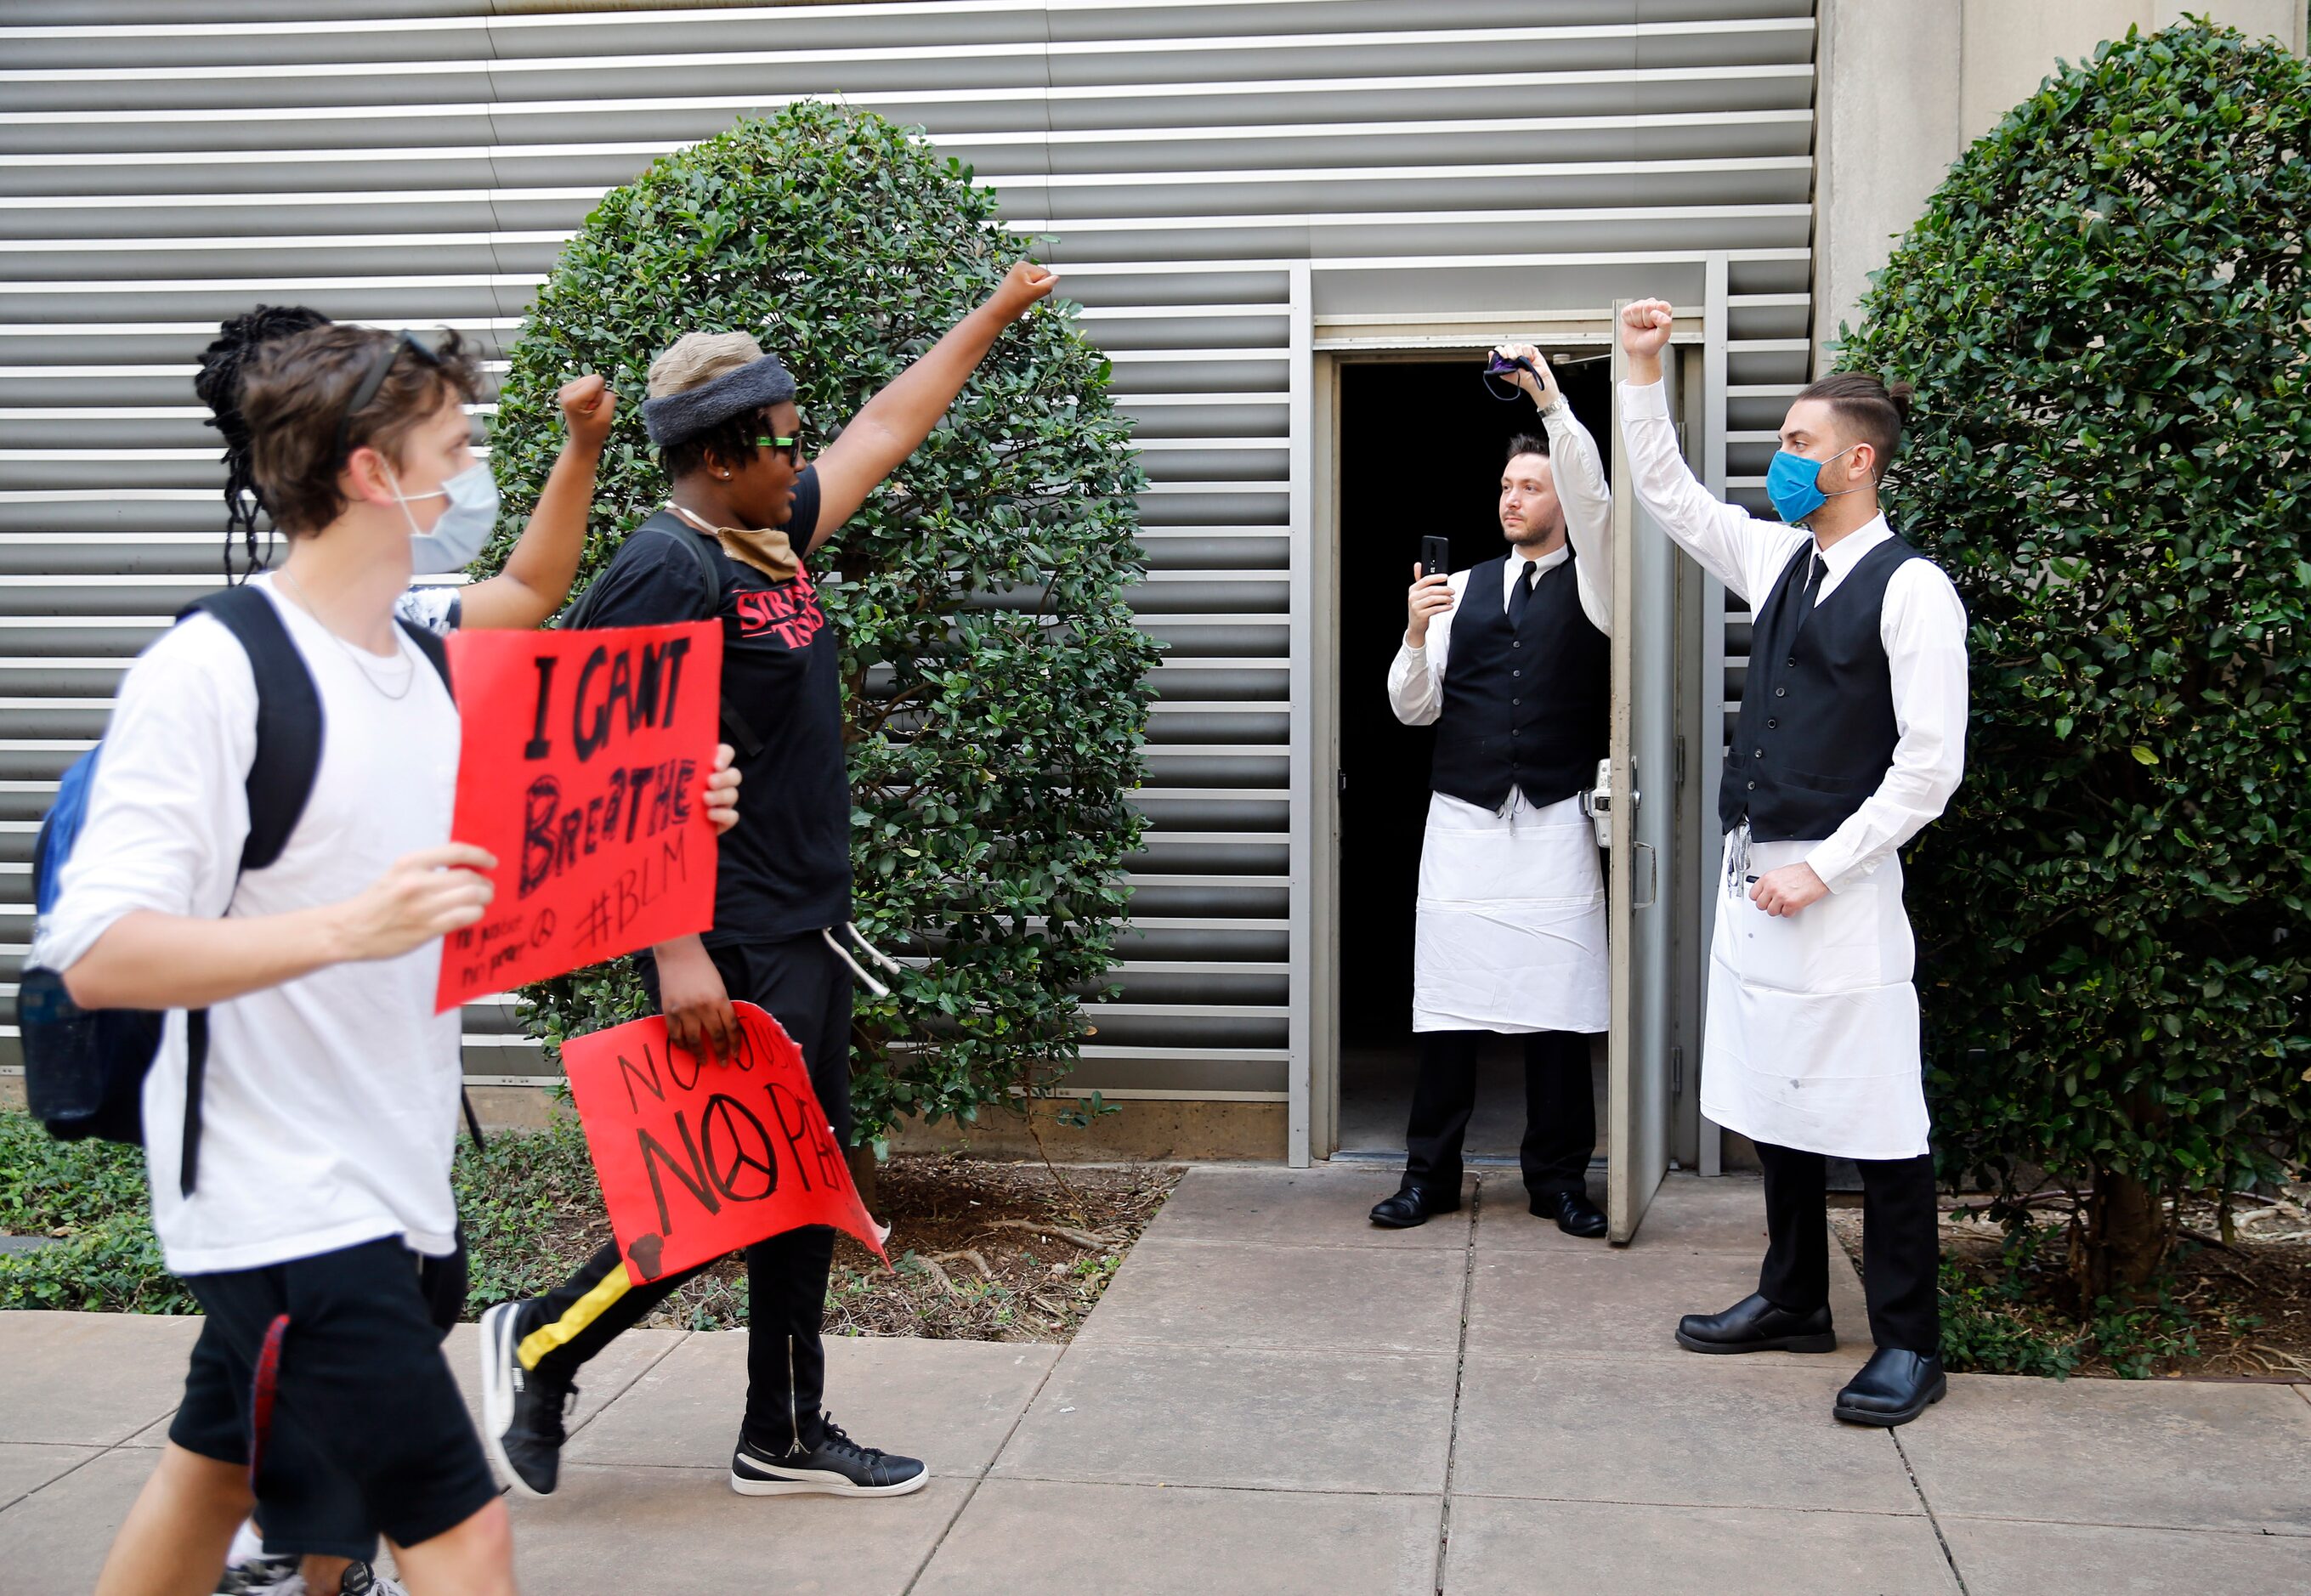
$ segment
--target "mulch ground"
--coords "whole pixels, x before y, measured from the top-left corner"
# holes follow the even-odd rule
[[[2063,1265],[2060,1224],[2045,1226],[2034,1244],[2010,1250],[2001,1227],[1960,1213],[1944,1213],[1941,1226],[1945,1253],[1972,1301],[1993,1303],[2019,1336],[2030,1336],[2076,1358],[2074,1375],[2311,1380],[2311,1185],[2301,1185],[2277,1198],[2243,1198],[2233,1211],[2233,1237],[2226,1243],[2212,1204],[2185,1204],[2172,1284],[2164,1300],[2144,1304],[2115,1332],[2111,1313],[2080,1317]],[[1859,1208],[1839,1208],[1831,1215],[1834,1232],[1860,1268],[1862,1217]]]
[[[1148,1164],[1060,1168],[945,1156],[895,1156],[879,1167],[872,1210],[891,1229],[889,1269],[848,1235],[838,1240],[827,1307],[826,1334],[1064,1343],[1095,1306],[1110,1278],[1184,1172],[1176,1166]],[[735,1258],[686,1286],[649,1322],[688,1328],[735,1327],[746,1323],[745,1270]]]

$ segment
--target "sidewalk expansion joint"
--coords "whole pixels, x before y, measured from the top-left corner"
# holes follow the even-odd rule
[[[99,1460],[120,1450],[130,1450],[126,1441],[91,1450],[89,1454],[60,1473],[0,1504],[0,1514],[4,1514],[75,1474]],[[26,1444],[61,1444],[35,1443]]]
[[[1479,1178],[1471,1193],[1467,1227],[1452,1407],[1448,1429],[1447,1465],[1441,1504],[1435,1576],[1435,1596],[1444,1596],[1444,1584],[1452,1524],[1452,1494],[1457,1457],[1458,1426],[1465,1380],[1468,1340],[1477,1247],[1486,1183]]]
[[[901,1589],[900,1596],[911,1596],[947,1539],[975,1498],[979,1489],[989,1479],[1027,1416],[1073,1346],[1072,1341],[1061,1347],[1058,1356],[1051,1359],[979,1473],[967,1478],[962,1497]]]
[[[597,1408],[584,1419],[570,1429],[564,1443],[597,1420],[676,1350],[697,1332],[685,1330],[658,1355],[640,1368]]]
[[[1898,1428],[1890,1428],[1888,1433],[1894,1444],[1905,1473],[1921,1504],[1960,1596],[1967,1596],[1967,1587],[1945,1533],[1903,1444]]]

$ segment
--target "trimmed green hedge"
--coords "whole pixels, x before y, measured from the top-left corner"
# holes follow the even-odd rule
[[[843,649],[859,925],[870,938],[928,955],[887,1000],[860,999],[853,1066],[858,1137],[877,1142],[901,1116],[971,1121],[982,1104],[1050,1087],[1072,1067],[1086,1030],[1078,1001],[1103,991],[1129,901],[1124,868],[1144,830],[1124,796],[1140,785],[1154,645],[1134,625],[1127,592],[1144,577],[1135,495],[1145,484],[1107,390],[1111,365],[1076,329],[1071,308],[1053,301],[1006,334],[938,430],[821,554],[842,576],[819,589]],[[988,293],[1025,245],[1002,230],[993,193],[920,139],[878,118],[806,101],[657,161],[635,182],[609,193],[562,256],[513,350],[493,436],[497,475],[510,506],[533,503],[560,444],[554,391],[574,372],[602,371],[624,397],[597,487],[589,573],[667,496],[640,418],[648,362],[685,330],[749,329],[792,369],[813,449]],[[641,1012],[640,989],[624,963],[532,990],[535,1029],[553,1042]],[[492,554],[501,560],[519,519],[510,510]]]
[[[1916,384],[1912,432],[1889,485],[1893,519],[1946,565],[1969,607],[1974,700],[1967,779],[1949,813],[1927,836],[1912,876],[1934,1105],[1947,1173],[1973,1173],[2008,1190],[2048,1175],[2077,1195],[2072,1271],[2087,1300],[2151,1279],[2174,1234],[2164,1199],[2182,1190],[2232,1191],[2311,1160],[2305,992],[2311,982],[2311,290],[2301,248],[2311,196],[2311,69],[2280,48],[2196,22],[2104,46],[2091,62],[2062,67],[1958,161],[1867,296],[1838,362]]]

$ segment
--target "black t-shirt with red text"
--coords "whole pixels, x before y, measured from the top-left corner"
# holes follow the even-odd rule
[[[599,578],[590,623],[598,626],[644,625],[719,617],[724,629],[723,694],[763,744],[752,757],[740,749],[739,824],[721,838],[714,926],[703,939],[709,946],[781,939],[841,925],[850,916],[850,793],[844,751],[841,680],[836,644],[807,567],[789,581],[775,582],[750,565],[731,560],[717,542],[667,510],[637,527]],[[798,555],[809,545],[817,519],[819,488],[815,467],[806,467],[798,483],[787,534]],[[711,611],[702,563],[676,538],[693,539],[720,575],[720,596]]]

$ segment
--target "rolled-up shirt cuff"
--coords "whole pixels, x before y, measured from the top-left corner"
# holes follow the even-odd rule
[[[153,907],[125,894],[108,894],[83,885],[76,894],[69,914],[56,912],[36,926],[30,961],[61,973],[81,961],[117,922],[130,914]]]

